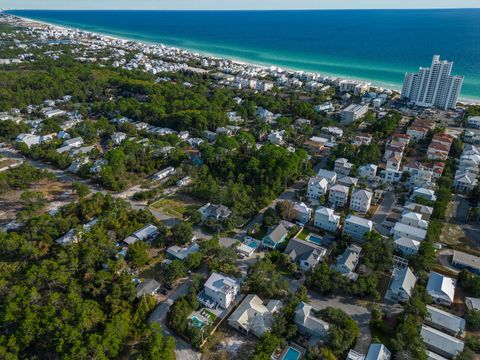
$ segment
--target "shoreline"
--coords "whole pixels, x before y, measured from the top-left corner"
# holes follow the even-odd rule
[[[180,46],[152,40],[150,41],[124,35],[116,35],[106,32],[89,30],[74,26],[34,19],[9,13],[10,12],[0,10],[0,14],[4,13],[32,23],[40,24],[44,26],[55,27],[62,29],[74,31],[80,31],[93,36],[100,36],[113,41],[128,41],[137,43],[141,45],[160,46],[170,49],[174,49],[186,52],[190,54],[204,56],[213,60],[219,60],[226,59],[236,64],[241,65],[267,69],[272,67],[292,73],[299,72],[320,74],[329,77],[334,77],[347,80],[370,82],[373,88],[382,88],[399,94],[401,91],[401,86],[396,86],[393,84],[382,83],[381,81],[373,81],[367,78],[346,76],[325,72],[320,72],[313,70],[309,70],[270,63],[253,62],[247,59],[241,59],[228,55],[211,53],[206,51]],[[458,98],[459,105],[480,105],[480,98]]]

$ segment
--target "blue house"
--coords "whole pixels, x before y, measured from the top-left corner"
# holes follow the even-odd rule
[[[278,245],[285,241],[288,235],[288,231],[283,224],[278,224],[278,225],[272,228],[269,232],[263,239],[262,243],[264,247],[266,247],[270,249],[275,249],[279,246]]]

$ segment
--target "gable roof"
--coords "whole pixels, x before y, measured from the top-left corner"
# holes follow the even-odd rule
[[[440,328],[447,329],[456,334],[461,333],[465,331],[465,319],[454,315],[438,308],[428,305],[426,307],[428,312],[427,321],[431,326]]]
[[[433,271],[431,271],[427,285],[427,291],[432,295],[447,297],[452,303],[454,300],[455,286],[456,280]]]
[[[282,223],[280,223],[271,230],[267,235],[272,242],[277,243],[283,241],[284,237],[288,235],[288,231]]]
[[[308,241],[303,240],[296,238],[289,241],[284,253],[290,256],[293,261],[302,260],[306,260],[311,256],[318,257],[326,254],[327,250],[323,247]]]
[[[400,289],[409,295],[410,297],[415,286],[417,278],[408,266],[404,268],[399,270],[396,269],[393,274],[393,280],[390,285],[390,289]]]

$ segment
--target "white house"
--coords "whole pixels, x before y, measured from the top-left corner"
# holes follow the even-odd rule
[[[360,167],[358,173],[359,177],[368,179],[369,180],[375,179],[378,168],[378,166],[373,164],[368,164]]]
[[[240,283],[234,279],[215,272],[213,272],[205,283],[204,286],[204,293],[206,298],[202,296],[202,292],[199,296],[199,301],[206,306],[211,308],[217,305],[224,309],[227,309],[235,299],[240,290]]]
[[[111,135],[111,140],[112,140],[114,144],[119,145],[127,138],[127,134],[126,134],[122,132],[116,132]]]
[[[404,256],[412,256],[417,254],[420,247],[420,241],[407,238],[403,237],[400,237],[394,241],[394,249],[399,252]]]
[[[306,205],[306,204],[302,202],[303,203],[295,203],[293,209],[295,213],[295,219],[299,222],[303,224],[304,224],[308,223],[311,217],[312,211],[313,210]]]
[[[329,185],[334,185],[336,182],[337,178],[337,174],[336,172],[324,169],[320,169],[317,174],[317,177],[326,179]]]
[[[228,324],[239,331],[246,334],[252,334],[258,337],[260,337],[269,331],[274,321],[273,314],[281,309],[282,305],[281,301],[277,300],[269,300],[266,304],[256,295],[249,293],[228,319]]]
[[[353,192],[351,197],[350,206],[351,211],[355,211],[363,213],[367,213],[370,207],[372,198],[373,197],[373,193],[369,191],[361,189],[358,189]]]
[[[335,173],[347,176],[349,175],[353,167],[353,164],[349,162],[346,158],[340,158],[335,161],[334,169]]]
[[[343,207],[345,204],[348,198],[349,188],[345,186],[341,185],[335,185],[330,188],[328,202],[334,206]]]
[[[440,355],[449,359],[453,359],[464,350],[464,342],[443,332],[428,326],[423,325],[421,329],[421,334],[422,338],[428,349]]]
[[[323,230],[331,232],[336,232],[339,226],[340,216],[334,214],[334,210],[326,207],[319,207],[315,212],[314,222],[314,226]]]
[[[470,116],[467,121],[467,125],[469,128],[480,129],[480,116]]]
[[[403,237],[408,238],[413,240],[422,241],[425,239],[427,232],[426,230],[407,225],[400,222],[397,222],[394,226],[392,230],[392,234],[395,240],[396,240]]]
[[[350,124],[364,116],[368,111],[368,105],[365,105],[351,104],[341,111],[341,123],[344,124]]]
[[[294,321],[297,326],[299,332],[304,335],[307,335],[319,340],[323,339],[327,335],[329,328],[329,324],[314,315],[314,308],[310,305],[304,302],[302,302],[296,307]]]
[[[153,238],[157,235],[158,231],[158,229],[155,225],[151,224],[148,224],[136,231],[130,236],[123,240],[128,245],[135,243],[137,241],[144,241],[149,240]]]
[[[418,188],[414,190],[412,196],[412,200],[415,200],[417,197],[425,199],[431,201],[436,201],[436,198],[435,193],[433,190],[424,188]]]
[[[462,170],[458,170],[455,174],[453,186],[454,186],[455,191],[463,193],[467,193],[473,190],[478,183],[477,176],[477,174],[473,172]]]
[[[427,285],[427,293],[431,296],[434,303],[450,307],[454,300],[456,281],[455,279],[445,276],[436,272],[431,271]]]
[[[402,213],[400,222],[403,224],[420,229],[422,229],[427,230],[428,226],[428,221],[423,220],[422,218],[422,214],[417,213],[413,212],[404,212]]]
[[[283,131],[272,131],[268,136],[268,141],[273,144],[279,145],[283,144],[284,141],[283,137],[285,132]]]
[[[449,334],[453,336],[463,335],[465,331],[466,323],[465,319],[461,318],[443,310],[433,306],[429,305],[426,306],[428,314],[426,317],[425,322],[427,325]]]
[[[153,180],[158,181],[162,180],[174,174],[175,174],[175,168],[170,166],[154,174],[152,177]]]
[[[345,221],[344,229],[343,230],[343,234],[352,237],[352,238],[360,241],[364,240],[365,234],[373,230],[373,222],[367,219],[353,215],[348,215]]]
[[[391,277],[389,288],[385,297],[387,299],[396,302],[407,302],[411,296],[417,280],[417,278],[408,266],[401,269],[395,268],[392,274],[392,279]]]
[[[314,177],[309,180],[308,184],[307,195],[308,199],[311,201],[319,200],[321,197],[325,195],[328,189],[328,180],[322,177]]]
[[[219,221],[223,221],[229,217],[231,216],[232,212],[229,208],[223,205],[219,205],[208,203],[207,203],[198,210],[201,214],[202,220],[206,220],[211,219]]]
[[[331,265],[332,269],[339,272],[344,276],[351,280],[355,280],[359,277],[354,271],[357,267],[362,249],[361,247],[354,245],[350,245],[342,254],[337,257],[336,263]]]
[[[196,253],[200,251],[200,246],[196,243],[194,243],[190,245],[185,247],[180,247],[176,245],[172,246],[167,249],[167,255],[168,255],[173,258],[180,260],[184,260],[191,254]]]

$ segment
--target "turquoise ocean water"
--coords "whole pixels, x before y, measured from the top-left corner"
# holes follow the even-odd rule
[[[286,68],[311,71],[350,78],[370,80],[375,84],[397,89],[401,88],[404,72],[416,71],[419,66],[429,66],[433,54],[440,54],[442,58],[454,61],[454,73],[465,77],[461,98],[480,100],[480,9],[457,9],[453,10],[396,10],[290,11],[85,11],[17,10],[10,13],[42,21],[140,41],[161,43],[213,55],[261,64],[282,66]]]

